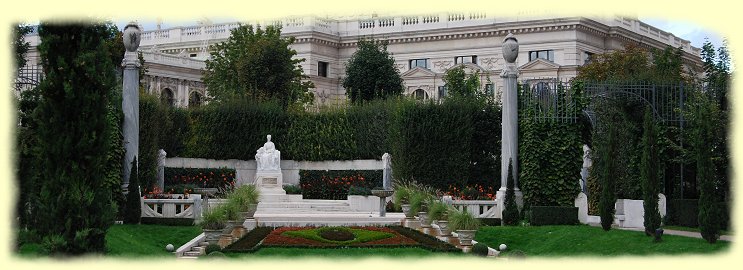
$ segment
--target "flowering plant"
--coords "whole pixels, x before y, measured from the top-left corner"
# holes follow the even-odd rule
[[[494,188],[491,186],[486,187],[482,185],[478,184],[472,185],[467,185],[461,188],[453,185],[449,185],[448,189],[444,194],[449,195],[454,199],[467,200],[495,200],[496,197]]]

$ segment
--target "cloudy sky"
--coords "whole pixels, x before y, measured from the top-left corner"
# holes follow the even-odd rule
[[[671,33],[680,38],[691,41],[693,47],[701,48],[706,38],[708,38],[716,48],[720,47],[723,43],[723,37],[718,33],[705,29],[698,25],[689,22],[679,21],[672,21],[661,19],[639,17],[641,21]],[[203,18],[189,21],[162,21],[161,26],[163,29],[172,27],[196,25],[198,21],[207,19]],[[157,23],[153,20],[149,20],[140,22],[145,30],[151,30],[156,28]],[[233,22],[238,20],[234,18],[208,18],[212,23]],[[128,23],[125,21],[119,21],[117,24],[121,30]]]

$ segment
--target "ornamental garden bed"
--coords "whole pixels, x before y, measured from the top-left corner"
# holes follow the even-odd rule
[[[416,231],[397,226],[390,227],[282,227],[274,229],[263,227],[256,228],[234,243],[223,250],[227,252],[254,252],[263,247],[282,248],[395,248],[418,247],[433,251],[448,252],[462,252],[452,245]]]

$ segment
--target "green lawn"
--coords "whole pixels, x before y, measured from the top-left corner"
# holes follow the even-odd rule
[[[477,232],[475,240],[486,244],[491,247],[497,247],[503,242],[509,247],[504,255],[517,250],[524,252],[527,257],[540,256],[611,256],[634,255],[668,255],[691,254],[704,254],[722,252],[729,249],[731,243],[719,240],[716,244],[710,244],[702,239],[680,236],[664,235],[662,243],[653,243],[652,238],[647,236],[642,232],[630,231],[615,229],[605,232],[599,227],[593,227],[584,225],[565,226],[495,227],[484,227]]]
[[[675,226],[674,226],[663,225],[663,229],[672,230],[684,231],[695,232],[700,232],[700,229],[696,227]],[[721,230],[720,233],[722,235],[731,235],[734,233],[731,231]]]
[[[463,255],[460,253],[449,253],[435,252],[420,248],[312,248],[281,248],[267,247],[260,249],[254,253],[226,253],[227,257],[244,259],[251,258],[304,258],[308,257],[315,258],[365,258],[372,257],[395,258],[406,258],[411,257],[418,258],[434,256],[443,258]]]
[[[124,257],[136,256],[137,257],[145,256],[154,257],[170,257],[175,258],[175,256],[164,249],[167,244],[173,244],[176,249],[201,233],[201,229],[196,226],[174,226],[152,225],[114,225],[108,231],[106,238],[108,251],[107,256]],[[19,254],[23,256],[29,256],[31,257],[40,255],[42,251],[40,245],[36,243],[27,243],[20,247]]]

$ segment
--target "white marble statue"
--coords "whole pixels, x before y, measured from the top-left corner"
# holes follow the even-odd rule
[[[392,179],[391,170],[391,158],[390,154],[386,153],[384,153],[382,157],[383,167],[383,188],[386,189],[390,189],[391,187],[391,177]]]
[[[257,171],[280,171],[280,151],[276,149],[274,144],[271,140],[271,135],[267,135],[267,141],[262,147],[258,149],[255,156],[257,165]]]

